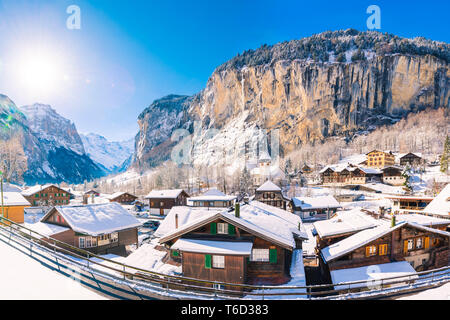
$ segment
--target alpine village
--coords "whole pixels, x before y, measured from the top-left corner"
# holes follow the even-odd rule
[[[450,280],[450,245],[449,104],[450,98],[449,45],[419,38],[409,39],[376,32],[350,30],[326,32],[311,37],[246,51],[217,68],[203,91],[192,97],[170,95],[155,101],[138,116],[139,133],[119,148],[111,143],[100,151],[94,135],[78,134],[74,125],[46,104],[19,107],[5,95],[0,95],[0,123],[9,129],[1,132],[0,153],[2,161],[0,247],[11,246],[36,259],[43,259],[55,269],[73,270],[94,290],[109,298],[142,299],[188,299],[205,298],[272,299],[385,298],[447,288]],[[190,138],[173,138],[176,130],[185,130]],[[333,59],[317,50],[321,45],[333,54]]]

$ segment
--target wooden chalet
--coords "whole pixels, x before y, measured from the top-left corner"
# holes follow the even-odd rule
[[[392,204],[391,212],[395,214],[400,214],[419,213],[423,211],[431,201],[435,198],[427,196],[389,196],[385,198],[390,200]]]
[[[376,182],[381,181],[382,173],[381,171],[376,169],[359,167],[355,165],[349,164],[344,166],[342,165],[328,166],[320,170],[321,182],[325,185],[344,185],[361,184],[365,184],[371,182]]]
[[[312,233],[316,238],[316,249],[320,250],[342,240],[363,230],[370,229],[378,226],[384,222],[377,219],[363,212],[359,209],[355,209],[348,211],[338,211],[331,219],[313,222],[314,230],[313,228]]]
[[[411,166],[415,166],[419,165],[423,163],[423,159],[420,154],[410,152],[410,153],[403,154],[399,155],[399,162],[401,166],[405,166],[408,164]]]
[[[18,192],[3,192],[3,205],[0,209],[0,216],[3,215],[3,217],[8,219],[16,223],[24,223],[24,212],[25,208],[30,207],[30,203]],[[5,224],[9,224],[6,221]]]
[[[126,246],[134,244],[138,245],[138,233],[137,229],[141,224],[138,220],[120,205],[117,203],[107,203],[103,204],[92,204],[77,206],[58,206],[54,207],[43,217],[39,223],[27,225],[28,227],[45,236],[44,241],[51,242],[51,239],[56,239],[76,247],[98,254],[114,253],[120,255],[127,255]]]
[[[450,246],[449,248],[450,233],[437,229],[424,226],[411,222],[401,222],[392,224],[388,221],[374,228],[361,231],[353,235],[320,250],[320,255],[319,264],[323,274],[343,269],[350,269],[404,261],[408,262],[416,271],[421,271],[448,266],[449,260]]]
[[[107,197],[110,202],[117,202],[117,203],[130,205],[131,204],[138,199],[138,197],[127,192],[117,192]]]
[[[217,189],[210,189],[202,195],[188,198],[186,203],[190,206],[196,207],[219,208],[229,208],[234,206],[237,199],[237,196],[226,195],[222,192]]]
[[[336,213],[337,209],[341,207],[338,201],[332,196],[318,196],[316,197],[293,197],[291,200],[291,206],[293,213],[299,215],[303,221],[309,220],[313,220],[328,219]]]
[[[95,190],[91,189],[83,193],[83,204],[88,204],[89,202],[94,203],[93,199],[100,196],[100,193]]]
[[[286,210],[290,201],[291,200],[284,196],[280,187],[279,187],[271,181],[267,180],[266,182],[256,189],[255,193],[254,200],[259,201],[266,204]]]
[[[170,259],[175,262],[181,263],[183,276],[199,279],[241,284],[282,284],[288,282],[290,278],[290,269],[293,250],[301,249],[302,243],[307,237],[299,218],[284,210],[267,205],[257,201],[253,201],[248,204],[236,205],[236,210],[224,209],[212,209],[188,207],[174,207],[155,233],[155,236],[161,236],[159,243],[163,244],[169,251]]]
[[[29,188],[21,193],[32,206],[50,206],[65,205],[69,204],[72,194],[66,190],[57,186],[53,184],[49,184],[45,185],[39,185]]]
[[[402,175],[403,169],[399,167],[395,166],[388,166],[381,169],[382,173],[382,182],[389,185],[399,186],[404,184],[405,180],[405,179]]]
[[[152,214],[163,215],[167,215],[172,207],[177,206],[186,206],[186,201],[189,196],[183,189],[175,189],[173,190],[153,190],[144,198],[149,200],[149,212]]]

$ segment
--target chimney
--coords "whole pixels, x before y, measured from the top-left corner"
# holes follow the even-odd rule
[[[238,219],[240,216],[240,203],[236,203],[235,206],[235,215]]]
[[[391,227],[395,227],[396,223],[396,217],[393,213],[391,220]]]
[[[175,229],[178,229],[178,214],[175,214]]]

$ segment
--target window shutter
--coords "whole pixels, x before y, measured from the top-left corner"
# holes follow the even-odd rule
[[[172,253],[172,254],[174,257],[178,257],[179,256],[179,252],[177,250],[173,250]]]
[[[272,263],[277,263],[277,249],[269,249],[269,262]]]
[[[408,242],[406,239],[404,242],[404,253],[405,255],[408,251]]]
[[[228,224],[228,234],[231,235],[235,235],[235,226],[231,224]]]
[[[366,257],[369,257],[370,255],[370,248],[368,245],[366,248]]]
[[[207,254],[205,256],[205,268],[207,269],[211,269],[211,265],[212,259],[211,255]]]
[[[217,234],[217,223],[213,222],[214,223],[211,223],[210,227],[211,231],[210,229],[211,234]]]
[[[429,237],[425,237],[424,246],[425,249],[428,249],[429,247],[429,242],[430,238]]]

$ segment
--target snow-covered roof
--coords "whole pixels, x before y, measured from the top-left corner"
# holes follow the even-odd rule
[[[266,181],[266,182],[262,184],[259,188],[256,189],[256,191],[281,191],[281,188],[276,185],[276,184],[269,180]]]
[[[147,199],[153,198],[156,199],[169,198],[173,199],[178,197],[183,190],[184,189],[168,189],[166,190],[153,190],[144,198]]]
[[[429,214],[440,215],[447,217],[450,217],[450,184],[447,184],[441,192],[437,195],[435,199],[428,204],[423,211],[424,212]]]
[[[394,195],[390,195],[385,197],[388,199],[401,200],[430,200],[430,201],[434,199],[434,197],[428,196],[423,196],[417,195],[419,196],[414,196]]]
[[[392,228],[389,223],[384,223],[374,228],[361,231],[351,236],[329,246],[322,249],[321,252],[322,256],[326,262],[339,258],[385,235],[405,226],[410,226],[417,229],[449,237],[450,233],[448,232],[423,226],[416,223],[403,221],[398,223]]]
[[[25,199],[21,193],[17,192],[3,192],[3,202],[5,206],[30,206],[30,203]]]
[[[214,188],[209,190],[202,194],[203,195],[188,198],[188,201],[229,201],[234,200],[238,197],[235,196],[227,195],[217,189]]]
[[[206,208],[178,207],[173,207],[154,235],[161,237],[160,242],[164,242],[188,232],[217,219],[221,219],[247,231],[253,234],[263,237],[288,248],[295,248],[295,242],[294,237],[307,239],[308,237],[298,216],[284,210],[255,201],[240,206],[240,216],[238,219],[233,212],[231,212],[227,209],[223,209],[207,210]],[[178,228],[175,228],[175,215],[178,215]],[[298,229],[300,224],[300,231]]]
[[[241,242],[219,241],[202,240],[190,239],[179,239],[173,245],[171,249],[189,252],[200,253],[207,253],[229,255],[250,255],[253,246],[253,242]]]
[[[418,278],[414,269],[408,261],[401,261],[400,262],[396,262],[373,265],[353,268],[334,270],[330,272],[332,281],[334,285],[335,290],[339,290],[348,289],[349,285],[338,286],[339,283],[357,281],[367,281],[359,284],[351,284],[350,288],[355,288],[366,287],[371,284],[375,286],[383,279],[394,277],[402,277],[390,280],[383,280],[383,283],[387,283],[400,280],[405,280]]]
[[[395,158],[400,159],[409,154],[415,155],[417,157],[422,158],[422,153],[414,152],[415,153],[411,152],[407,152],[409,153],[400,153],[395,156],[397,157]]]
[[[256,167],[250,170],[250,174],[253,175],[262,175],[269,176],[273,179],[277,179],[279,178],[284,179],[285,175],[285,173],[276,165],[270,165],[272,166]]]
[[[49,237],[54,236],[52,235],[58,234],[65,231],[70,230],[70,228],[57,225],[43,222],[40,222],[36,223],[25,223],[25,227],[30,229],[44,236]]]
[[[106,197],[111,200],[112,200],[122,195],[127,194],[132,195],[130,196],[137,197],[127,192],[117,192],[112,194]]]
[[[27,189],[22,192],[22,195],[26,196],[30,196],[36,193],[45,189],[53,186],[54,187],[62,190],[63,189],[54,184],[46,184],[44,185],[36,185]]]
[[[401,215],[396,215],[396,219],[399,223],[403,221],[416,223],[423,226],[431,226],[442,225],[446,225],[450,224],[450,219],[444,219],[431,216],[427,216],[422,214],[399,214]]]
[[[378,169],[365,167],[356,165],[349,163],[340,163],[333,165],[329,165],[320,170],[319,173],[323,173],[329,169],[330,169],[335,172],[339,173],[345,170],[352,172],[358,169],[362,171],[367,174],[380,174],[383,172],[382,171]]]
[[[321,238],[338,235],[357,232],[378,226],[384,222],[388,223],[382,220],[378,220],[366,214],[356,207],[355,209],[348,211],[343,211],[337,212],[333,218],[326,220],[318,221],[313,224],[315,229],[317,233]]]
[[[329,195],[328,196],[306,197],[294,197],[292,198],[294,206],[298,207],[302,210],[326,209],[329,208],[338,208],[342,206],[339,203],[333,196]]]
[[[92,204],[77,206],[55,206],[54,209],[62,215],[65,220],[73,230],[77,232],[94,236],[105,234],[127,229],[139,227],[141,223],[118,203],[112,202],[111,203],[99,204]],[[50,210],[41,220],[41,222],[45,222],[46,218],[54,211]]]
[[[270,161],[271,159],[271,158],[268,152],[266,151],[262,151],[260,154],[260,155],[258,160],[261,161]]]

